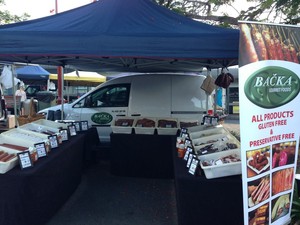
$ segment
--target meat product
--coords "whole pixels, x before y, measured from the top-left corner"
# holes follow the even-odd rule
[[[2,160],[2,159],[6,157],[8,155],[10,155],[6,152],[2,154],[1,153],[0,160],[1,162]]]
[[[268,60],[268,54],[264,39],[257,26],[256,25],[252,25],[251,33],[253,40],[254,45],[259,58],[259,60]]]
[[[285,151],[281,151],[280,153],[279,160],[279,166],[283,166],[286,165],[288,160],[288,156],[286,152]]]
[[[23,146],[15,145],[13,144],[4,143],[0,144],[0,146],[1,146],[17,150],[22,151],[28,150],[28,148]]]
[[[167,128],[177,128],[177,123],[176,121],[168,120],[158,120],[158,127]]]
[[[123,126],[127,127],[128,126],[133,126],[133,121],[135,120],[131,119],[119,119],[115,121],[115,125],[118,126]]]
[[[5,157],[1,159],[3,160],[0,161],[4,162],[7,162],[16,157],[16,155],[14,154],[10,154]]]
[[[143,119],[139,119],[136,124],[137,127],[155,127],[155,121],[154,121],[150,119],[145,118]]]
[[[243,54],[239,55],[241,56],[239,60],[241,61],[239,63],[241,67],[242,66],[253,62],[257,62],[259,60],[258,57],[252,38],[250,29],[248,25],[246,24],[241,24],[240,27],[241,34],[240,41],[240,49],[244,49]]]

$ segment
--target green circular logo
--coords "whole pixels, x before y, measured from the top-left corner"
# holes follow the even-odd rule
[[[254,104],[263,108],[275,108],[286,104],[294,99],[298,95],[300,87],[299,77],[295,73],[291,71],[286,68],[274,66],[269,66],[259,70],[254,73],[247,79],[244,87],[244,91],[247,98]]]
[[[104,112],[99,112],[101,113],[96,113],[92,115],[91,119],[94,123],[101,124],[106,124],[110,123],[113,119],[113,116],[111,114]]]

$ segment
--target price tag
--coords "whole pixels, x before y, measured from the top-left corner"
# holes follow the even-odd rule
[[[30,156],[30,152],[28,151],[23,151],[25,152],[17,153],[17,154],[19,162],[19,164],[21,168],[21,169],[30,168],[28,167],[33,167],[33,164]]]
[[[188,160],[190,152],[187,150],[185,153],[184,158],[183,158],[186,162]]]
[[[35,147],[37,152],[37,157],[39,158],[44,157],[48,155],[46,149],[45,143],[43,142],[39,143],[34,144]]]
[[[70,136],[76,136],[77,134],[76,130],[75,125],[69,125],[68,128]]]
[[[68,130],[66,129],[60,129],[59,131],[61,135],[62,139],[62,141],[67,141],[68,139]]]
[[[199,163],[199,159],[195,158],[193,158],[189,168],[189,173],[193,175],[195,175],[197,167],[198,167]]]
[[[81,121],[81,130],[84,131],[88,130],[88,121]]]
[[[76,131],[77,132],[81,131],[81,125],[80,127],[81,123],[80,121],[76,121],[72,124],[75,125]]]
[[[187,161],[186,167],[189,168],[193,158],[195,157],[195,155],[191,153],[189,153]]]
[[[50,135],[52,136],[48,136],[48,139],[50,143],[51,149],[59,147],[58,146],[58,142],[57,135]]]

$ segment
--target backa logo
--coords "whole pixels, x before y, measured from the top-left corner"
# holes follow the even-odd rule
[[[293,72],[287,69],[282,67],[270,66],[257,71],[249,77],[246,81],[244,89],[245,94],[248,99],[254,104],[263,108],[275,108],[286,104],[294,99],[298,95],[300,86],[299,81],[299,77]]]
[[[92,115],[91,119],[94,123],[101,124],[107,124],[111,122],[113,118],[111,114],[110,116],[110,114],[105,112],[100,112],[102,113],[96,113]]]

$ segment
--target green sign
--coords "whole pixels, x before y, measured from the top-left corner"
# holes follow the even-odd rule
[[[255,72],[247,79],[244,87],[244,91],[247,98],[254,104],[263,108],[275,108],[286,104],[294,99],[298,95],[300,87],[299,77],[293,72],[285,68],[281,67],[273,66],[269,66]]]
[[[113,119],[113,116],[108,113],[104,112],[100,112],[102,113],[96,113],[92,115],[91,119],[94,123],[101,124],[106,124],[110,123]]]

